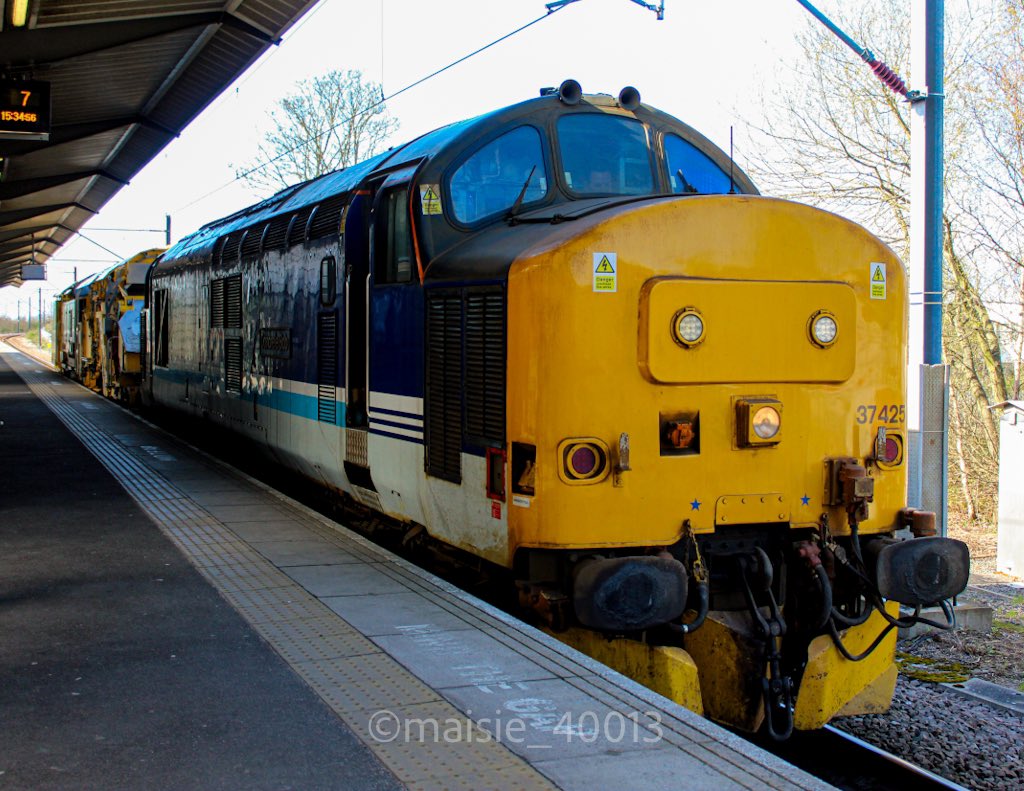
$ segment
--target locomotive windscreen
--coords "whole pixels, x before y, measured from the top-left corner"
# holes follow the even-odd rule
[[[642,123],[628,118],[595,113],[579,113],[560,117],[557,126],[560,151],[566,185],[577,195],[636,195],[649,194],[654,191],[654,179],[646,130]]]

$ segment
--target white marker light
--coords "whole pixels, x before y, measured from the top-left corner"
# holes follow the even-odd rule
[[[819,347],[825,348],[835,343],[838,333],[838,325],[834,315],[826,311],[819,311],[812,316],[810,322],[810,334],[812,342]]]
[[[678,312],[674,318],[673,329],[676,341],[687,347],[695,346],[703,340],[705,333],[705,326],[701,316],[695,309],[687,308]]]

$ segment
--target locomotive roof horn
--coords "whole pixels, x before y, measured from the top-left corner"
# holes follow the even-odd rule
[[[619,106],[628,111],[634,111],[641,105],[641,99],[639,91],[634,86],[625,86],[620,92],[618,96],[618,102]]]
[[[560,101],[571,106],[578,104],[581,100],[582,96],[582,90],[580,84],[576,81],[572,79],[567,79],[560,84],[558,91],[558,96]]]

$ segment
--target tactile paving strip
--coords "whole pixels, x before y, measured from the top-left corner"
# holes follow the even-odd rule
[[[369,714],[381,710],[416,704],[442,701],[441,695],[421,682],[410,683],[402,678],[404,672],[387,656],[379,652],[349,658],[328,660],[298,667],[299,672],[313,684],[319,684],[330,691],[328,699],[332,707],[353,716],[365,712]]]
[[[413,788],[479,789],[485,788],[555,789],[543,775],[481,730],[454,707],[260,555],[208,511],[198,506],[134,450],[143,434],[112,435],[95,426],[89,412],[115,408],[101,401],[98,410],[75,410],[73,403],[94,397],[84,390],[57,392],[45,373],[30,377],[18,371],[31,390],[100,461],[219,592],[355,732],[402,782]],[[309,525],[314,532],[363,561],[380,563],[379,557],[358,542],[350,541],[314,521]],[[372,732],[371,715],[385,708],[414,729],[392,740]],[[431,731],[430,722],[460,728],[461,739],[455,740]],[[428,723],[425,730],[417,730],[417,723]]]

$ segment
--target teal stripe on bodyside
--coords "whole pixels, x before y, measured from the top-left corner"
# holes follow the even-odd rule
[[[244,402],[251,403],[258,394],[257,408],[267,408],[313,421],[332,425],[330,421],[319,420],[318,397],[301,394],[279,389],[275,389],[269,393],[257,394],[251,390],[233,396]],[[190,375],[180,370],[160,368],[153,371],[156,377],[183,387]],[[336,412],[334,425],[345,426],[346,402],[336,399]]]

